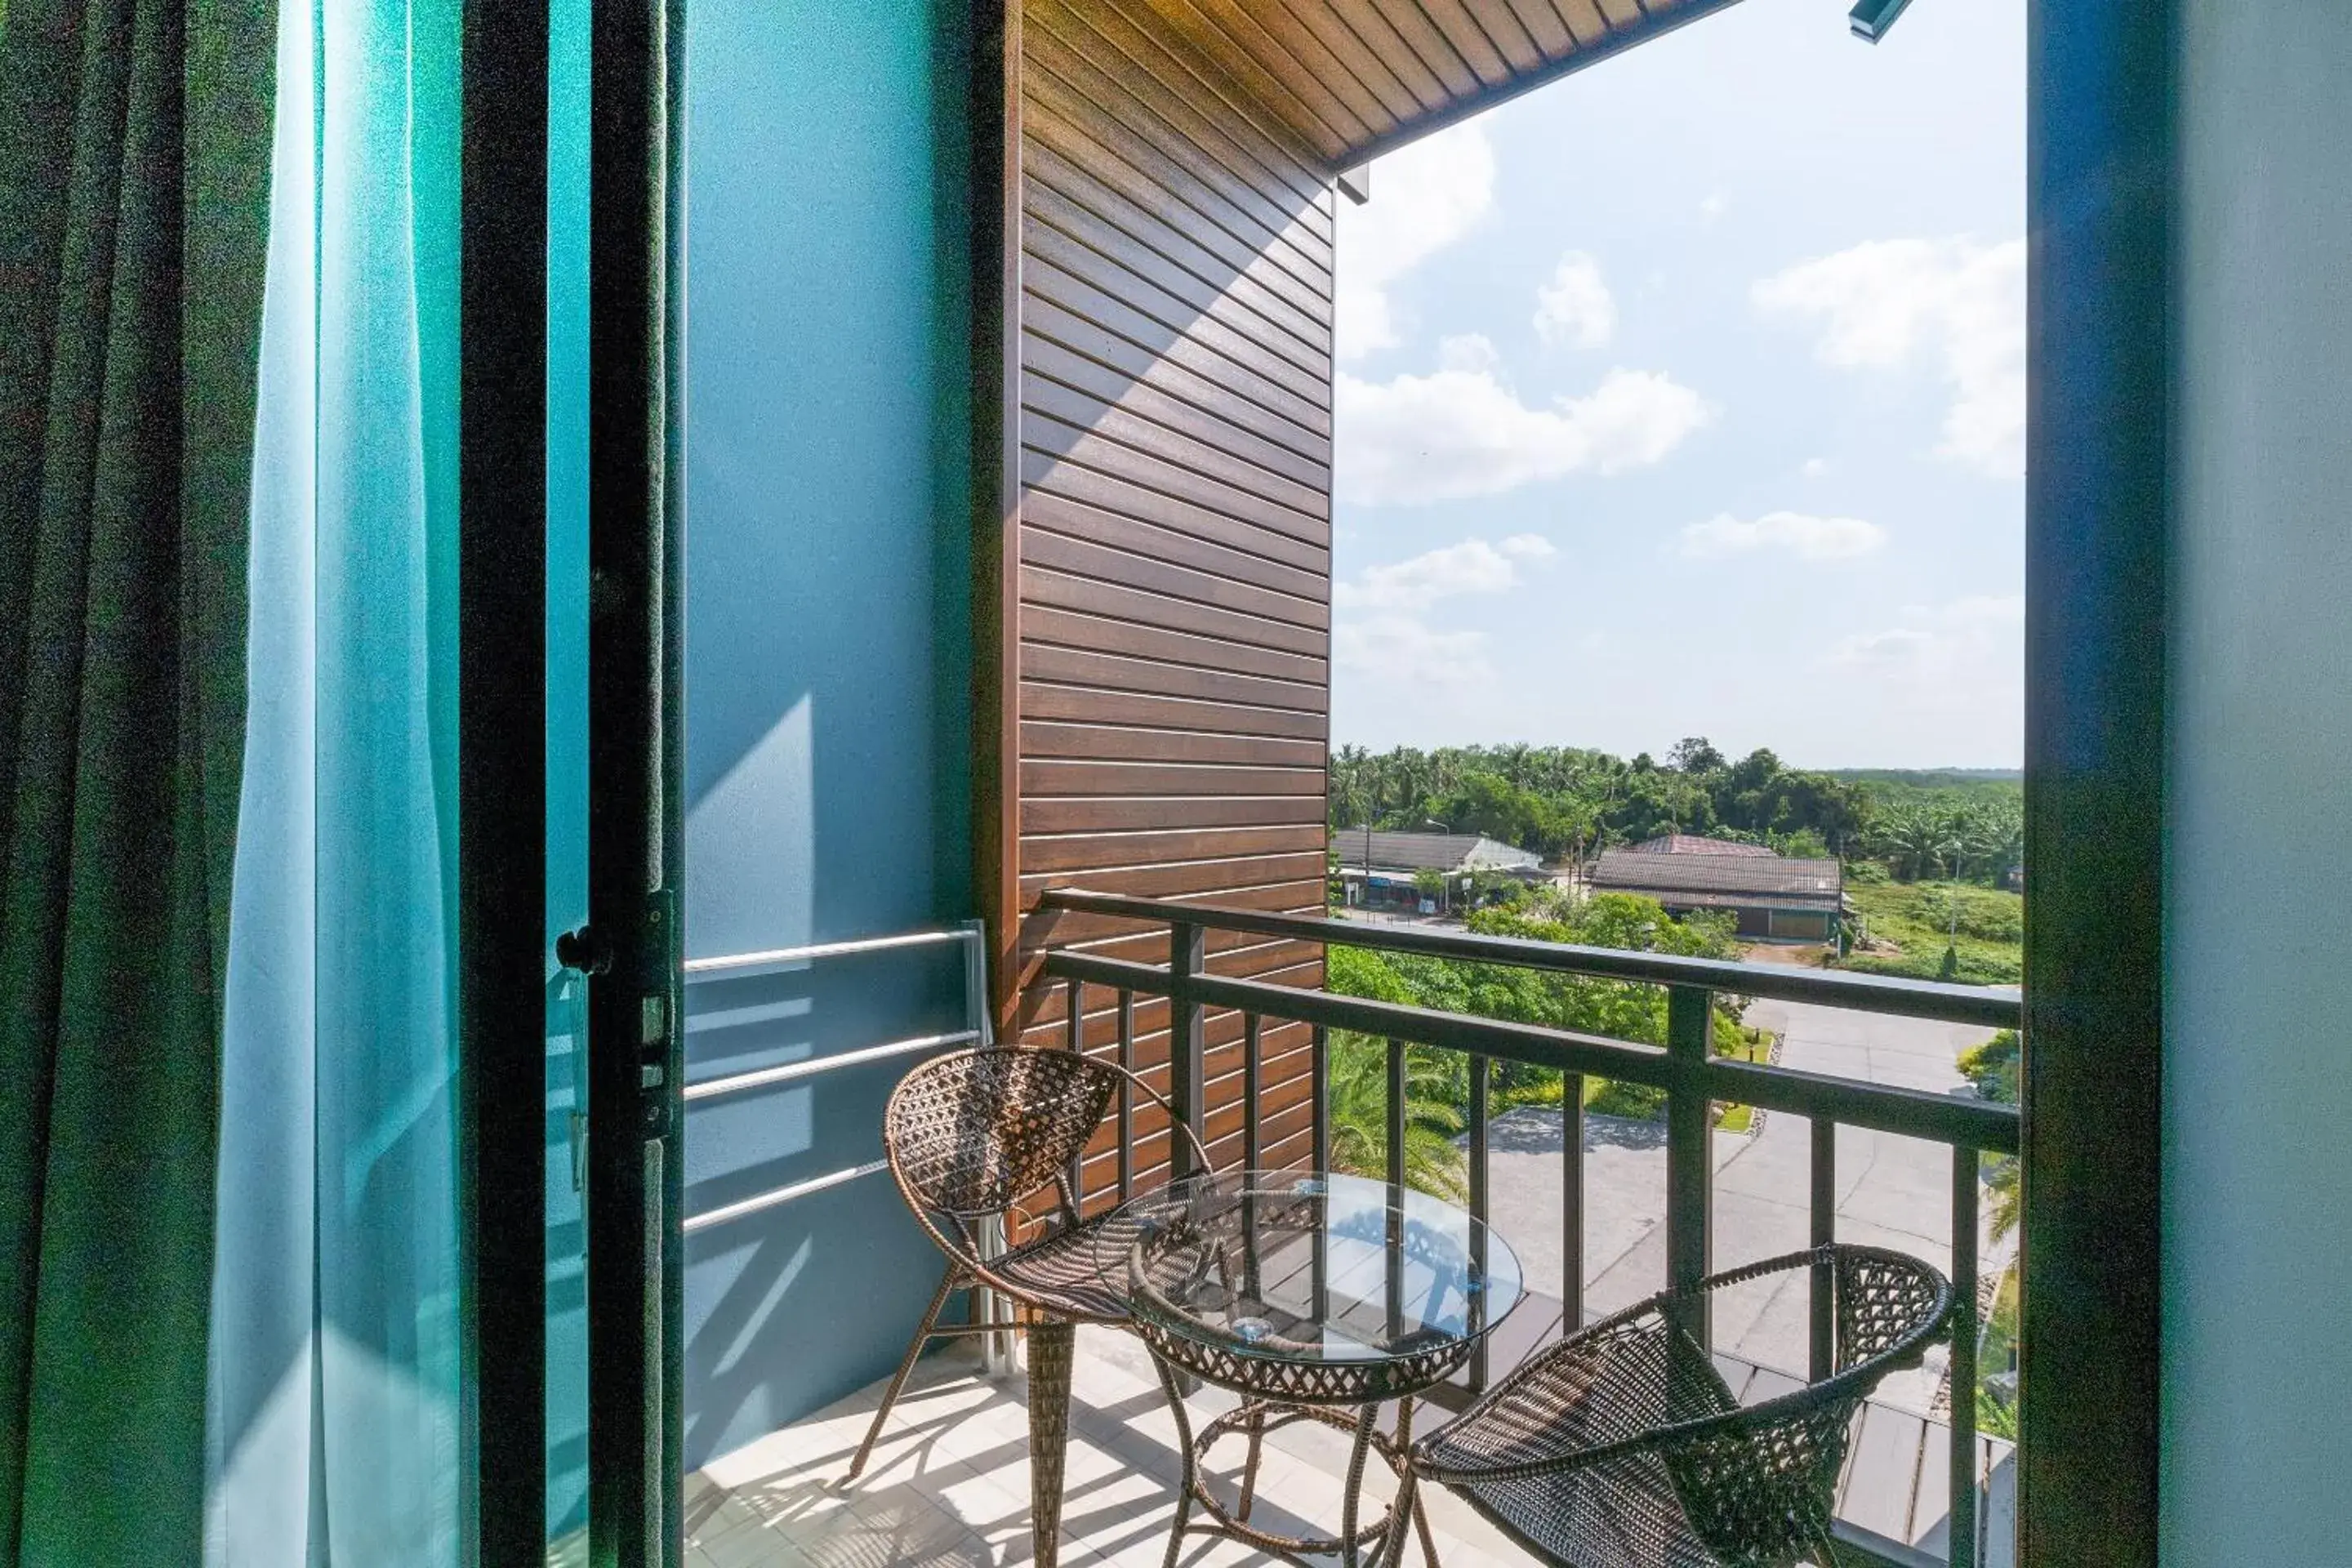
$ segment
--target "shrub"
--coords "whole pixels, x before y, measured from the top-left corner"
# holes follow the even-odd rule
[[[1974,1085],[1980,1098],[2001,1103],[2018,1103],[2018,1075],[2022,1046],[2017,1030],[2003,1028],[1981,1045],[1963,1052],[1958,1061],[1958,1070]]]
[[[1622,1080],[1606,1080],[1587,1100],[1588,1109],[1599,1113],[1633,1120],[1654,1120],[1664,1115],[1666,1107],[1667,1092],[1655,1087]]]

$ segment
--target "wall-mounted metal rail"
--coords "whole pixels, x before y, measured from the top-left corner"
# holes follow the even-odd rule
[[[987,1002],[986,946],[980,921],[954,927],[686,961],[687,983],[744,978],[831,960],[897,951],[961,944],[964,951],[964,1028],[896,1040],[817,1058],[688,1083],[681,1096],[689,1106],[889,1059],[968,1045],[986,1045],[993,1039]],[[689,1235],[887,1170],[887,1161],[876,1160],[793,1183],[687,1217],[682,1227]]]
[[[1975,1415],[1979,1156],[2017,1152],[2020,1123],[2015,1107],[1713,1057],[1709,1043],[1715,996],[1725,994],[1980,1026],[2021,1028],[2021,998],[1982,988],[1496,938],[1429,927],[1372,924],[1058,889],[1043,894],[1041,907],[1166,926],[1171,942],[1165,966],[1049,948],[1042,978],[1065,987],[1075,1045],[1089,984],[1116,994],[1119,1063],[1133,1068],[1135,997],[1167,997],[1171,1005],[1170,1100],[1200,1132],[1202,1018],[1210,1007],[1237,1010],[1253,1042],[1269,1018],[1312,1025],[1316,1067],[1315,1148],[1325,1158],[1328,1032],[1339,1028],[1387,1044],[1389,1180],[1402,1183],[1402,1082],[1408,1045],[1464,1052],[1473,1068],[1468,1134],[1472,1212],[1486,1218],[1488,1076],[1496,1059],[1556,1069],[1563,1073],[1563,1324],[1583,1322],[1583,1077],[1596,1074],[1666,1090],[1668,1279],[1687,1284],[1710,1271],[1712,1250],[1712,1103],[1734,1102],[1811,1120],[1811,1231],[1815,1240],[1833,1239],[1836,1221],[1835,1127],[1846,1125],[1942,1143],[1951,1151],[1952,1276],[1959,1304],[1951,1355],[1950,1497],[1983,1502]],[[1663,986],[1668,998],[1664,1047],[1205,973],[1202,957],[1210,931],[1419,954]],[[1811,1299],[1811,1374],[1818,1380],[1833,1371],[1832,1301],[1826,1281],[1817,1281]],[[1949,1518],[1949,1563],[1978,1563],[1979,1510],[1959,1506]],[[1122,1117],[1119,1178],[1122,1199],[1130,1192],[1134,1165]],[[1256,1127],[1258,1083],[1245,1075],[1244,1126]]]

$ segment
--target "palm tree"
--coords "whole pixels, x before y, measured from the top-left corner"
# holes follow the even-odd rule
[[[1916,806],[1884,818],[1878,826],[1878,836],[1890,856],[1909,869],[1908,880],[1918,880],[1931,875],[1953,850],[1951,828],[1936,814],[1924,807]]]
[[[1993,1162],[1985,1172],[1985,1184],[1990,1195],[1989,1215],[1991,1240],[1999,1243],[2016,1230],[2021,1215],[2021,1163],[2015,1156],[2003,1156]]]
[[[1329,1043],[1328,1127],[1331,1162],[1336,1169],[1383,1179],[1388,1169],[1386,1043],[1354,1034],[1334,1033]],[[1466,1163],[1463,1150],[1454,1142],[1464,1127],[1463,1113],[1451,1102],[1446,1070],[1418,1052],[1407,1048],[1404,1172],[1408,1186],[1458,1201],[1467,1195]]]

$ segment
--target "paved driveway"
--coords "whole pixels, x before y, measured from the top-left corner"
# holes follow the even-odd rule
[[[1600,1316],[1662,1288],[1665,1276],[1664,1125],[1587,1118],[1585,1272],[1588,1315]],[[1782,1034],[1781,1066],[1939,1092],[1969,1092],[1955,1064],[1959,1052],[1990,1037],[1990,1030],[1793,1004],[1758,1002],[1748,1021]],[[1948,1271],[1952,1154],[1940,1145],[1843,1127],[1838,1133],[1838,1237],[1905,1250]],[[1770,1113],[1752,1134],[1716,1133],[1715,1264],[1720,1269],[1806,1247],[1810,1230],[1810,1124],[1802,1119]],[[1557,1296],[1562,1278],[1561,1128],[1557,1112],[1528,1110],[1498,1118],[1492,1130],[1492,1219],[1519,1256],[1532,1289]],[[1762,1281],[1727,1295],[1717,1307],[1716,1346],[1760,1365],[1802,1374],[1807,1362],[1806,1276],[1796,1273],[1777,1288]],[[1942,1379],[1947,1356],[1939,1348],[1921,1369],[1890,1377],[1879,1398],[1925,1414]],[[1986,1279],[2004,1262],[2013,1242],[1993,1250],[1988,1235],[1979,1238]]]

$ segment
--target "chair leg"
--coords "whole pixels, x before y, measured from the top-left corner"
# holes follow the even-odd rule
[[[1178,1380],[1166,1363],[1154,1356],[1154,1362],[1174,1419],[1181,1466],[1174,1515],[1162,1568],[1175,1568],[1188,1522],[1198,1473],[1189,1417]]]
[[[1402,1470],[1393,1516],[1392,1548],[1385,1568],[1401,1568],[1406,1542],[1406,1520],[1409,1516],[1413,1531],[1417,1533],[1428,1568],[1439,1568],[1439,1561],[1426,1511],[1421,1504],[1410,1468]],[[1399,1401],[1393,1442],[1400,1458],[1411,1452],[1413,1401],[1410,1395]]]
[[[1244,1522],[1249,1521],[1255,1499],[1255,1490],[1265,1427],[1265,1419],[1262,1412],[1253,1412],[1248,1420],[1248,1444],[1236,1518]]]
[[[1360,1514],[1362,1479],[1379,1408],[1376,1404],[1364,1406],[1356,1423],[1350,1458],[1343,1484],[1342,1520],[1340,1534],[1342,1568],[1358,1568],[1361,1559],[1356,1537]],[[1377,1560],[1380,1543],[1374,1542],[1374,1553]]]
[[[1033,1323],[1029,1331],[1029,1443],[1032,1475],[1033,1568],[1055,1568],[1067,1438],[1075,1328],[1067,1320],[1045,1319]]]
[[[960,1270],[951,1265],[946,1271],[884,1395],[865,1436],[854,1457],[845,1479],[856,1480],[864,1469],[889,1414],[905,1385],[927,1342],[930,1338],[947,1302],[961,1281]]]

